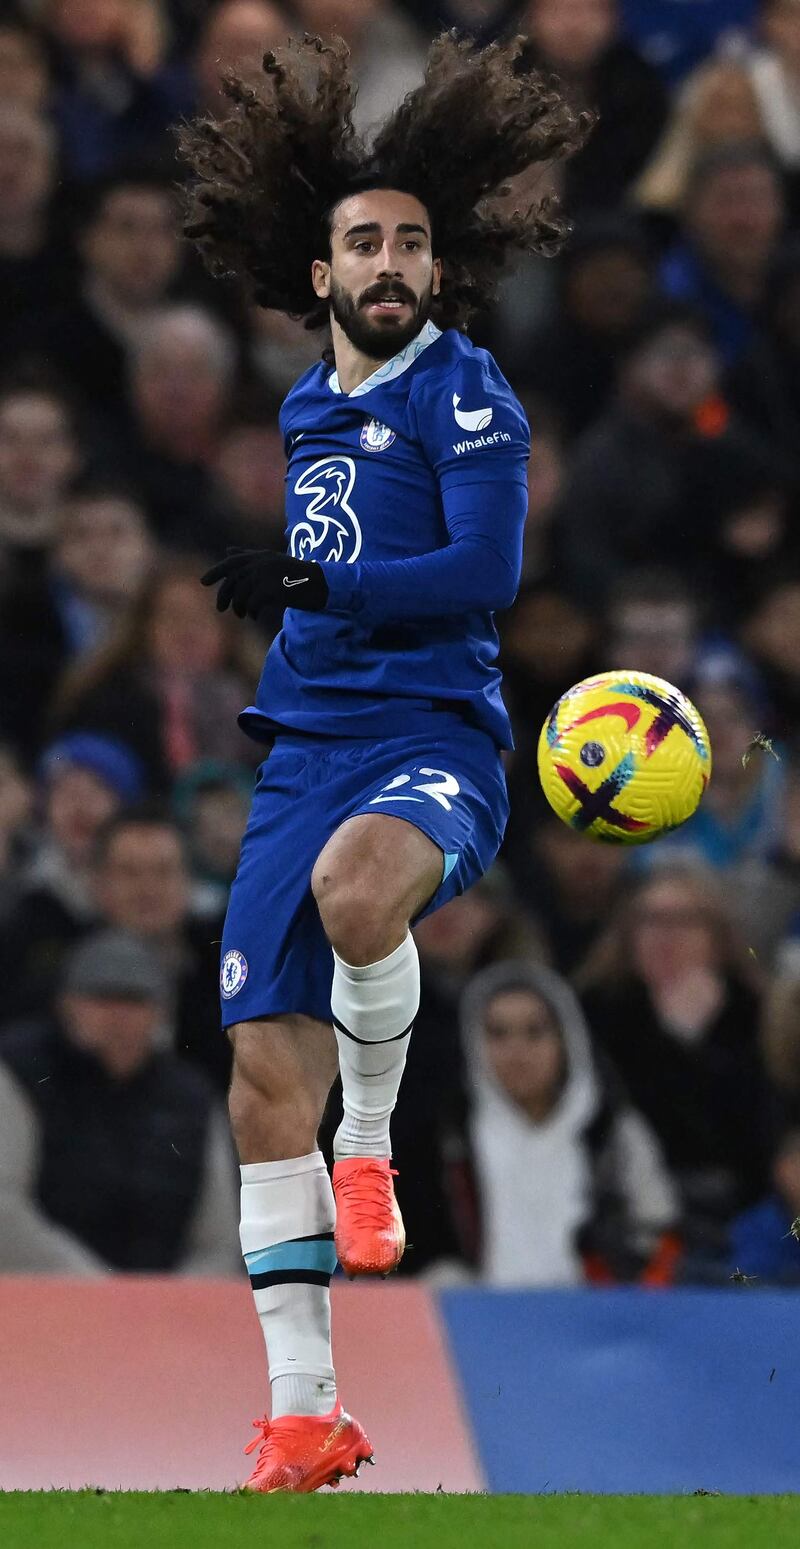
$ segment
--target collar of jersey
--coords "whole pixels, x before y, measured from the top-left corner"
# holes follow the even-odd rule
[[[360,383],[347,397],[356,398],[396,378],[408,369],[425,349],[441,337],[441,331],[432,322],[428,321],[417,336],[400,352],[375,370],[366,380]],[[328,387],[336,394],[343,394],[336,371],[328,380]]]

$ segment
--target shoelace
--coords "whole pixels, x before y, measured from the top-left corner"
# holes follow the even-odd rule
[[[392,1211],[393,1202],[390,1178],[398,1176],[396,1169],[389,1169],[388,1173],[380,1172],[368,1167],[350,1169],[337,1185],[337,1194],[345,1198],[347,1205],[352,1210],[355,1226],[362,1227],[384,1229],[387,1223],[386,1218]]]
[[[256,1463],[256,1474],[262,1469],[266,1460],[266,1451],[270,1437],[271,1427],[269,1418],[265,1416],[252,1422],[254,1428],[260,1432],[260,1436],[254,1437],[244,1449],[245,1456],[251,1454],[259,1445],[261,1450]]]

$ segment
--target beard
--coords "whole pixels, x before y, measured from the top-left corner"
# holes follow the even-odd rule
[[[331,277],[330,307],[332,316],[352,345],[368,358],[385,362],[401,351],[415,338],[430,316],[433,298],[433,281],[425,294],[419,298],[407,287],[400,283],[382,282],[371,287],[356,300]],[[365,309],[370,303],[378,301],[389,295],[399,298],[410,305],[411,311],[406,322],[389,314],[374,323],[367,317]]]

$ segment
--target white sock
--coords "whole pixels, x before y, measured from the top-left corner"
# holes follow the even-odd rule
[[[401,945],[381,961],[361,967],[348,965],[334,952],[335,961],[331,1001],[343,1090],[344,1117],[334,1137],[334,1155],[337,1160],[358,1156],[389,1157],[391,1153],[389,1120],[395,1107],[407,1053],[413,1021],[419,1007],[420,991],[419,959],[410,931]]]
[[[336,1204],[322,1153],[318,1152],[285,1161],[241,1165],[240,1240],[268,1353],[272,1418],[287,1414],[318,1415],[329,1414],[337,1399],[331,1348],[329,1281],[336,1263],[333,1236]]]

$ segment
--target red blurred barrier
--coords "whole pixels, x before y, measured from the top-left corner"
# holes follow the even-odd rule
[[[102,1282],[0,1277],[0,1489],[98,1486],[129,1489],[232,1488],[249,1471],[241,1450],[249,1438],[249,1421],[265,1409],[266,1381],[264,1350],[248,1287],[230,1282],[115,1278]],[[334,1287],[335,1355],[344,1403],[362,1419],[373,1441],[378,1467],[361,1472],[364,1488],[383,1491],[482,1489],[480,1469],[463,1414],[432,1299],[416,1286]]]

